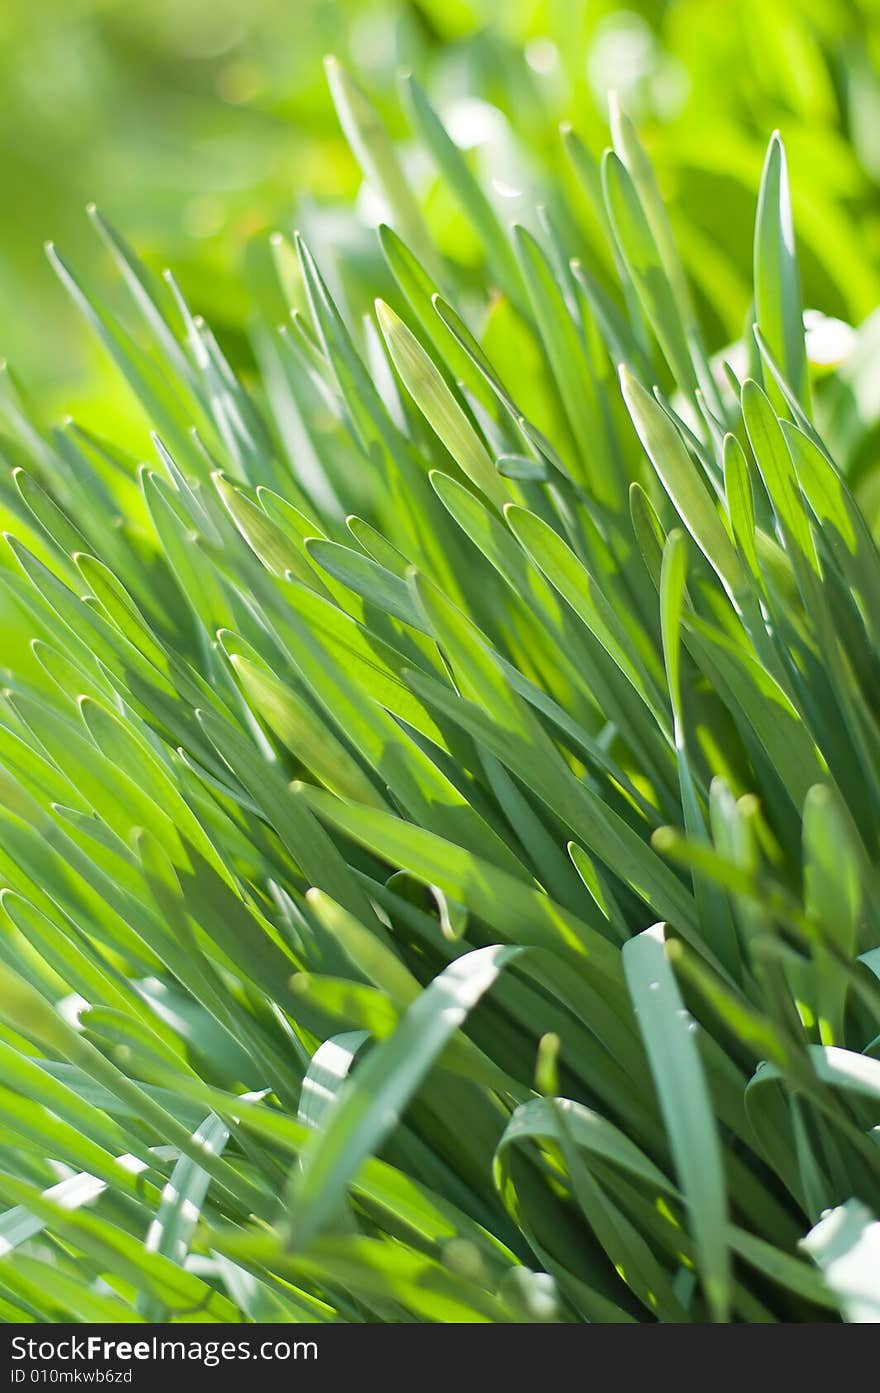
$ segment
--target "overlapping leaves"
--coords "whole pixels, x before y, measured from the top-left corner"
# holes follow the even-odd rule
[[[155,460],[142,467],[74,425],[44,439],[10,386],[3,407],[16,467],[3,486],[12,534],[0,579],[10,639],[0,721],[3,894],[0,1137],[0,1313],[9,1320],[781,1320],[862,1317],[877,1214],[879,743],[876,616],[880,559],[863,510],[814,425],[783,151],[774,136],[762,185],[755,242],[756,329],[745,383],[708,355],[649,163],[629,122],[616,114],[601,179],[572,135],[566,137],[592,198],[605,191],[595,259],[557,208],[506,244],[492,206],[416,84],[408,92],[414,125],[486,247],[487,282],[479,304],[435,250],[391,144],[365,96],[336,64],[330,81],[356,155],[390,208],[380,239],[396,294],[366,326],[351,324],[312,251],[297,240],[292,318],[279,337],[260,329],[266,388],[246,389],[175,285],[155,286],[116,234],[103,229],[141,318],[133,333],[112,321],[56,255],[57,266],[158,428]],[[543,391],[500,355],[499,332],[541,367]]]

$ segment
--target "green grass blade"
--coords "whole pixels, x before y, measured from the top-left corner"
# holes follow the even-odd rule
[[[442,1048],[518,950],[493,947],[476,950],[451,964],[409,1009],[394,1034],[372,1051],[331,1114],[327,1125],[306,1149],[288,1199],[292,1242],[302,1249],[315,1239],[341,1203],[347,1186],[366,1156],[386,1137]]]
[[[691,1228],[697,1243],[699,1268],[709,1306],[714,1320],[727,1320],[730,1307],[730,1257],[726,1236],[727,1203],[718,1129],[691,1025],[666,956],[663,925],[645,931],[624,945],[623,956],[627,982],[636,1008],[681,1187],[689,1208]]]
[[[801,294],[784,146],[778,132],[772,136],[768,149],[762,177],[755,228],[754,255],[755,302],[758,325],[794,394],[809,413],[810,393],[805,350]],[[770,390],[779,393],[773,383]]]

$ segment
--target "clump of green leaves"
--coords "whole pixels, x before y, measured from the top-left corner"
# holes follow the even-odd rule
[[[3,909],[0,1057],[0,1315],[7,1320],[661,1321],[876,1319],[880,788],[880,558],[861,500],[834,462],[835,431],[856,429],[834,373],[818,382],[807,358],[783,144],[771,140],[757,206],[754,331],[723,355],[710,355],[649,161],[625,115],[613,112],[613,146],[599,164],[571,130],[563,136],[582,203],[553,185],[532,225],[505,231],[496,207],[414,80],[405,91],[410,120],[486,256],[480,279],[442,257],[380,120],[345,70],[333,64],[330,81],[343,126],[389,216],[377,233],[387,270],[374,316],[354,323],[328,285],[326,249],[274,239],[257,295],[255,381],[244,383],[172,279],[157,286],[116,233],[93,215],[138,311],[136,328],[111,318],[52,249],[55,268],[125,374],[158,432],[148,465],[72,423],[44,438],[7,382],[9,557],[0,574],[9,634],[0,731]]]

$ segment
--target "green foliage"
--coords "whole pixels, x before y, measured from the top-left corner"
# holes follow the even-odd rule
[[[172,281],[155,282],[115,232],[102,225],[131,298],[131,318],[110,315],[54,251],[51,261],[159,432],[148,464],[72,423],[43,436],[9,380],[2,401],[10,466],[1,487],[12,530],[0,575],[9,643],[0,724],[2,926],[0,1000],[0,1304],[7,1320],[783,1321],[875,1318],[880,1103],[880,725],[875,480],[833,462],[857,457],[867,431],[841,374],[819,369],[805,336],[783,144],[773,136],[756,207],[754,332],[714,356],[649,162],[627,117],[613,111],[613,149],[600,162],[571,130],[563,138],[593,207],[591,218],[561,179],[507,237],[494,204],[414,82],[405,91],[414,125],[477,244],[469,265],[435,244],[393,144],[364,91],[334,62],[329,76],[342,123],[389,216],[377,238],[387,269],[351,298],[320,245],[274,239],[256,281],[252,340],[260,371],[246,382]]]
[[[377,275],[378,247],[362,226],[342,214],[357,186],[357,165],[335,116],[320,60],[328,51],[357,66],[364,84],[377,94],[405,176],[442,251],[472,268],[488,235],[494,277],[509,295],[516,277],[512,247],[488,230],[531,209],[541,169],[569,178],[555,131],[560,120],[572,121],[592,151],[607,137],[607,89],[619,89],[624,107],[647,137],[694,300],[711,343],[740,334],[751,287],[749,229],[767,134],[783,127],[791,166],[805,303],[857,321],[878,301],[880,36],[875,0],[748,0],[719,5],[718,0],[616,0],[332,0],[153,0],[149,7],[120,0],[4,0],[0,29],[0,179],[13,214],[0,227],[0,350],[25,376],[50,414],[69,410],[73,391],[98,427],[144,448],[130,406],[74,311],[59,302],[39,248],[53,236],[87,277],[107,276],[108,248],[92,235],[81,208],[92,199],[157,271],[170,263],[240,369],[250,357],[243,325],[250,300],[241,256],[249,240],[277,226],[299,226],[318,247],[328,243],[357,313],[364,268]],[[399,71],[418,73],[399,106],[394,96]],[[464,150],[445,140],[431,109],[441,114]],[[487,186],[493,178],[506,188],[499,207]],[[454,200],[467,193],[468,217],[459,216]]]

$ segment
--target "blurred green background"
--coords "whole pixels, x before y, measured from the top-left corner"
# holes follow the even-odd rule
[[[335,51],[358,73],[406,150],[407,127],[396,96],[396,74],[407,66],[419,74],[441,112],[503,198],[511,177],[523,187],[532,171],[564,167],[556,127],[570,119],[597,153],[605,143],[606,91],[614,86],[639,124],[656,166],[697,291],[710,286],[716,315],[707,328],[718,344],[737,333],[746,315],[755,196],[768,133],[780,126],[789,152],[806,302],[857,324],[880,302],[880,0],[675,0],[619,5],[589,0],[137,0],[5,0],[0,8],[0,180],[5,202],[0,227],[0,348],[49,419],[70,407],[104,427],[131,408],[116,379],[48,269],[42,243],[53,238],[88,283],[104,288],[102,250],[83,210],[91,198],[155,268],[171,265],[192,302],[234,352],[246,319],[245,247],[277,227],[320,226],[319,246],[331,256],[352,239],[351,226],[334,212],[358,194],[361,178],[339,129],[324,79],[322,56]],[[453,211],[431,199],[431,173],[414,155],[411,171],[447,250],[457,236]],[[378,214],[361,193],[357,206],[365,226]]]

